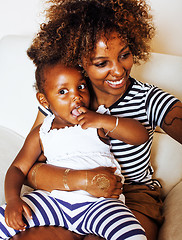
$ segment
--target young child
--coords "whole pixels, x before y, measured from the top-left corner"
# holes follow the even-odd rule
[[[124,239],[121,235],[126,234],[133,239],[146,239],[144,231],[133,215],[124,204],[124,197],[121,189],[119,199],[96,198],[87,192],[87,185],[88,177],[86,173],[83,185],[83,190],[74,191],[70,191],[67,179],[70,169],[89,169],[101,166],[111,167],[115,169],[115,174],[119,176],[117,180],[123,183],[124,180],[118,163],[110,152],[110,148],[107,142],[107,135],[117,129],[118,133],[118,138],[123,139],[127,138],[122,131],[123,128],[129,132],[131,128],[136,130],[132,131],[133,137],[128,141],[136,142],[138,133],[143,141],[147,140],[146,130],[138,121],[134,120],[118,118],[105,114],[100,114],[99,111],[106,111],[102,105],[97,112],[89,111],[90,97],[86,82],[81,73],[78,69],[63,66],[60,62],[38,66],[36,71],[37,99],[43,107],[49,109],[49,114],[41,125],[32,130],[26,139],[24,145],[8,170],[5,181],[5,193],[7,205],[0,208],[0,239],[7,239],[20,231],[36,226],[43,226],[48,225],[61,226],[80,234],[86,234],[93,233],[106,239]],[[66,168],[62,181],[66,191],[54,190],[50,193],[45,191],[37,190],[25,195],[21,199],[20,191],[25,178],[28,172],[36,160],[43,153],[47,159],[47,163]],[[105,174],[98,174],[91,179],[91,183],[103,192],[109,188],[110,182]],[[122,185],[120,182],[120,189]]]

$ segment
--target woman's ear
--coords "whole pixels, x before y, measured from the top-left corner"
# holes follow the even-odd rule
[[[36,96],[39,102],[44,108],[48,109],[49,108],[49,104],[44,94],[43,93],[37,92]]]

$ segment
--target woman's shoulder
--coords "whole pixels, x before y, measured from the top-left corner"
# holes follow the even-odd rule
[[[149,90],[153,88],[157,88],[158,87],[152,84],[150,84],[146,82],[144,83],[145,82],[141,82],[141,81],[131,77],[130,80],[133,88],[137,88],[135,87],[146,89],[144,90]]]

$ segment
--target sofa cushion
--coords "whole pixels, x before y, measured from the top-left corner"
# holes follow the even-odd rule
[[[155,132],[154,134],[154,138],[152,146],[151,157],[151,162],[153,167],[155,171],[153,177],[159,179],[163,187],[163,195],[166,196],[171,189],[179,182],[182,180],[182,145],[176,141],[166,134],[165,133],[161,133]]]
[[[182,238],[181,223],[182,225],[182,181],[176,185],[169,193],[166,198],[164,202],[164,211],[165,219],[163,224],[160,230],[159,237],[158,239],[161,240],[181,240]]]
[[[5,203],[4,194],[4,179],[6,172],[12,161],[13,161],[21,147],[23,145],[24,139],[23,137],[11,130],[7,128],[0,126],[0,181],[1,185],[0,190],[0,205]]]

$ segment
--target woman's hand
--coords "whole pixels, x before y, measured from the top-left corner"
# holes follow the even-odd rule
[[[25,230],[26,226],[26,225],[23,220],[22,215],[24,212],[31,220],[32,216],[31,210],[29,207],[21,198],[18,198],[14,199],[14,198],[10,201],[9,201],[6,207],[5,212],[5,220],[8,226],[13,228],[14,229],[22,231]]]
[[[119,198],[119,196],[122,192],[122,187],[121,178],[118,176],[114,174],[114,173],[116,169],[115,168],[107,167],[97,167],[99,168],[92,169],[87,171],[87,182],[86,191],[92,195],[96,197],[116,198]]]

